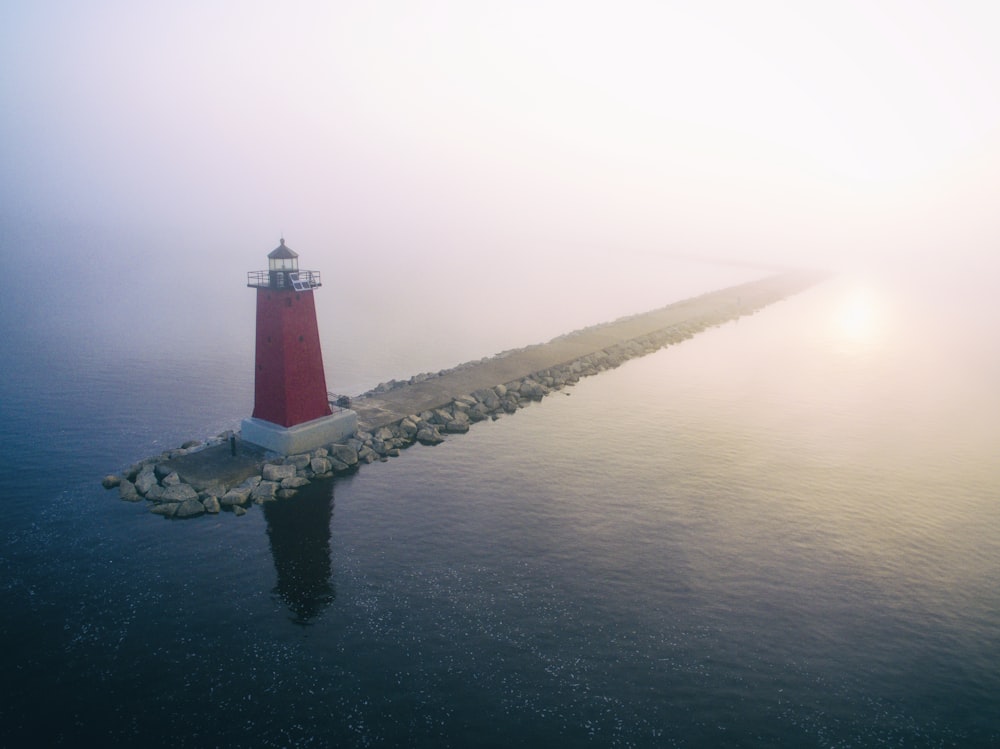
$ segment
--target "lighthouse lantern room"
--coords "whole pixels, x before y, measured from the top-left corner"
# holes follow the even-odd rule
[[[283,454],[305,452],[349,437],[356,429],[357,416],[352,410],[331,409],[328,398],[313,291],[322,285],[319,271],[299,270],[297,253],[287,246],[282,238],[279,246],[268,255],[268,270],[248,272],[247,286],[256,289],[255,400],[252,418],[244,420],[242,430],[243,439]]]

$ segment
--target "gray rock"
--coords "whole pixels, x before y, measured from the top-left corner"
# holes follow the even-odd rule
[[[150,506],[150,512],[167,517],[173,517],[176,513],[181,503],[157,503]]]
[[[331,466],[331,470],[337,473],[343,473],[351,470],[353,467],[334,458],[330,458]]]
[[[214,514],[220,512],[221,507],[219,499],[214,496],[208,496],[202,503],[206,512]]]
[[[181,445],[181,448],[187,450],[194,447],[200,446],[203,443],[199,440],[188,440]]]
[[[113,474],[109,474],[104,477],[102,481],[102,485],[105,489],[109,489],[114,488],[119,486],[121,482],[121,477]]]
[[[284,489],[279,489],[276,493],[277,498],[282,499],[289,499],[293,497],[298,493],[296,489],[286,489],[282,488]]]
[[[200,492],[204,492],[220,496],[226,491],[227,487],[219,478],[210,478],[206,480],[194,480],[188,481],[194,488]]]
[[[157,479],[152,466],[148,466],[140,472],[135,481],[136,490],[143,495],[147,495],[152,488],[157,485]]]
[[[424,427],[419,430],[416,435],[416,439],[422,444],[427,445],[435,445],[444,441],[444,439],[433,427]]]
[[[280,483],[280,487],[283,489],[295,489],[309,484],[310,483],[308,479],[296,476],[296,477],[283,479]],[[317,460],[328,460],[324,458],[322,459],[314,459],[314,463]],[[320,474],[320,471],[316,472]]]
[[[348,445],[333,445],[330,449],[330,457],[335,459],[350,466],[357,465],[358,461],[358,450]]]
[[[296,474],[296,466],[288,464],[283,465],[265,464],[262,471],[263,481],[274,482],[279,482],[286,478],[293,478]]]
[[[154,501],[161,501],[165,490],[159,484],[155,484],[150,489],[145,496],[147,500]]]
[[[372,449],[364,445],[358,453],[358,460],[369,464],[378,459],[379,455]]]
[[[311,470],[316,474],[324,474],[330,472],[332,466],[331,461],[327,458],[313,458],[310,464]],[[285,487],[285,483],[283,481],[281,486]]]
[[[126,479],[121,481],[118,487],[119,489],[119,496],[124,501],[136,502],[141,500],[141,497],[138,493],[134,484]]]
[[[252,488],[244,486],[242,487],[235,487],[226,492],[220,499],[220,504],[229,506],[245,504],[249,500]]]
[[[184,502],[190,500],[198,500],[198,492],[190,485],[181,483],[164,487],[163,493],[160,499],[166,502]]]
[[[169,475],[172,471],[168,466],[161,464],[156,464],[154,468],[155,474],[158,479],[162,479]]]
[[[273,481],[265,480],[259,483],[253,490],[251,494],[252,499],[258,503],[273,500],[276,492],[279,487],[278,483]]]
[[[186,518],[199,516],[205,513],[205,506],[197,499],[190,499],[181,503],[178,507],[174,516],[177,518]]]
[[[411,418],[407,417],[402,420],[399,425],[402,432],[405,435],[409,438],[415,437],[417,430],[417,425]]]
[[[468,415],[471,421],[482,421],[489,417],[490,411],[483,403],[478,403],[471,408]]]
[[[236,505],[233,510],[234,514],[238,517],[246,514],[246,510],[241,506]]]
[[[176,471],[173,471],[166,476],[162,478],[161,483],[164,487],[168,487],[177,485],[181,483],[181,479]]]
[[[454,420],[444,426],[444,431],[448,433],[465,433],[469,431],[470,427],[468,421],[462,421]]]
[[[435,409],[433,412],[433,422],[444,425],[453,420],[453,415],[449,412],[443,409]]]
[[[286,465],[291,464],[297,469],[305,468],[309,463],[312,456],[308,454],[298,454],[294,455],[286,456],[285,463]]]

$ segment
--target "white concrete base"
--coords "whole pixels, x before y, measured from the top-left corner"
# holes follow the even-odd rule
[[[241,436],[243,440],[255,444],[282,455],[305,453],[331,443],[342,442],[354,434],[357,429],[357,415],[354,411],[343,409],[324,417],[290,427],[285,427],[263,420],[251,417],[242,421]]]

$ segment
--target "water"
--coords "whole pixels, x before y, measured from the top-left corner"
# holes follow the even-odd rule
[[[98,337],[55,346],[11,339],[0,396],[5,445],[0,480],[0,629],[5,647],[0,717],[5,745],[334,746],[874,746],[987,746],[1000,744],[1000,461],[1000,347],[988,332],[996,310],[986,293],[945,294],[946,278],[841,277],[772,307],[596,377],[434,448],[416,447],[335,483],[317,484],[292,501],[183,522],[164,521],[100,488],[99,477],[139,457],[236,425],[248,409],[250,343],[195,337],[187,353],[144,336],[147,345],[109,346]],[[365,386],[502,349],[551,336],[533,333],[536,308],[513,316],[485,303],[470,321],[429,343],[440,364],[406,366],[400,355],[325,345],[335,378]],[[560,308],[561,331],[633,310],[596,309],[592,298]],[[675,297],[744,279],[717,268],[667,292]],[[428,313],[448,325],[443,306]]]

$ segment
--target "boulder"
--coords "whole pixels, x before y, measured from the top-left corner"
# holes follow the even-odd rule
[[[122,500],[133,502],[140,501],[141,497],[138,493],[134,484],[126,479],[123,479],[119,485],[119,495]]]
[[[311,470],[316,474],[324,474],[330,472],[332,468],[331,461],[327,458],[324,457],[320,458],[313,458],[310,463]],[[295,488],[285,484],[285,481],[282,481],[282,488]]]
[[[364,445],[358,452],[358,460],[369,464],[378,459],[379,455],[372,449]]]
[[[192,482],[192,486],[201,494],[218,496],[222,496],[226,491],[227,487],[221,480],[214,478],[204,482]]]
[[[468,415],[471,421],[482,421],[489,417],[489,411],[484,404],[478,403],[470,409]]]
[[[408,417],[402,420],[399,424],[401,432],[409,438],[414,438],[417,432],[417,423]]]
[[[296,466],[291,464],[276,465],[274,464],[265,464],[263,468],[263,481],[272,482],[279,482],[286,478],[293,478],[296,474]]]
[[[234,515],[238,516],[242,516],[246,514],[246,509],[238,505],[233,508]]]
[[[141,494],[145,496],[153,487],[157,485],[157,479],[154,472],[153,466],[148,466],[140,472],[135,481],[136,490]]]
[[[308,479],[296,476],[296,477],[283,479],[280,483],[280,487],[283,489],[293,489],[308,485],[310,483]],[[314,459],[313,462],[320,460],[328,460],[324,458],[322,459]],[[326,471],[316,471],[318,474]]]
[[[184,502],[190,500],[198,500],[198,493],[193,487],[187,484],[180,483],[164,487],[164,491],[160,499],[165,502]]]
[[[251,491],[251,496],[254,501],[258,503],[273,500],[276,492],[279,487],[279,483],[269,480],[263,480]]]
[[[105,489],[109,489],[114,488],[119,486],[121,482],[121,477],[113,474],[109,474],[104,477],[102,481],[102,485]]]
[[[197,499],[190,499],[180,503],[173,517],[180,518],[196,517],[205,513],[205,506]]]
[[[150,512],[167,517],[173,517],[176,513],[181,503],[158,503],[152,505],[150,508]]]
[[[227,506],[242,505],[249,500],[252,489],[246,486],[236,487],[226,492],[220,499],[220,503]]]
[[[221,508],[219,499],[214,496],[208,496],[202,503],[206,512],[214,514],[220,512]]]
[[[448,423],[454,419],[452,414],[446,410],[442,409],[434,409],[432,422],[443,425]]]
[[[289,499],[293,497],[297,494],[297,489],[287,489],[281,488],[276,493],[276,497],[280,499]]]
[[[432,427],[422,427],[417,433],[416,436],[417,441],[424,445],[435,445],[444,441],[443,437]]]
[[[465,433],[469,431],[469,425],[468,421],[463,421],[453,420],[444,426],[444,431],[448,433]]]
[[[154,501],[158,501],[162,500],[165,489],[158,484],[154,484],[150,489],[145,496],[147,500]]]
[[[158,479],[163,479],[173,471],[169,467],[163,464],[156,464],[154,470],[156,475]]]
[[[164,487],[168,487],[177,485],[181,483],[181,480],[178,473],[176,471],[172,471],[166,476],[161,479],[161,483]]]
[[[298,454],[285,457],[285,465],[292,465],[297,469],[302,469],[309,465],[312,456],[308,454]]]

